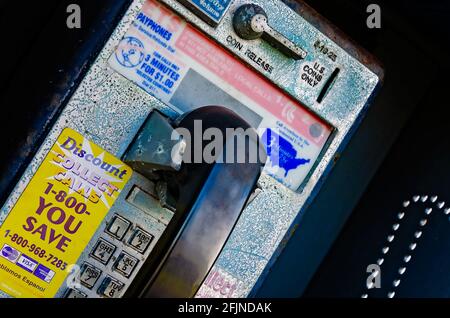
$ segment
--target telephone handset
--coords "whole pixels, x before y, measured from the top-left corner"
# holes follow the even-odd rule
[[[156,127],[155,120],[163,121],[167,120],[160,114],[154,111],[123,159],[137,172],[152,177],[157,176],[168,185],[166,194],[175,204],[175,213],[171,221],[134,280],[126,296],[159,297],[193,297],[208,274],[232,230],[255,187],[266,159],[265,151],[259,140],[255,129],[231,110],[218,106],[206,106],[190,112],[175,123],[178,129],[183,129],[192,137],[179,142],[185,142],[183,160],[181,165],[171,158],[163,168],[160,163],[153,164],[148,160],[159,161],[154,155],[142,151],[145,147],[143,141],[160,143],[150,137],[150,131]],[[213,129],[224,137],[212,153],[215,158],[213,162],[202,156],[201,160],[191,160],[199,154],[204,154],[205,147],[211,142],[201,137],[209,129]],[[168,128],[163,122],[158,126]],[[172,152],[171,156],[176,158],[178,154]],[[148,145],[146,149],[157,149]],[[195,142],[202,138],[202,143]]]

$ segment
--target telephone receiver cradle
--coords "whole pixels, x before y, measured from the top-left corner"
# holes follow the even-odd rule
[[[137,172],[156,182],[160,203],[174,210],[175,214],[126,293],[124,297],[152,297],[183,298],[194,297],[216,260],[255,188],[266,159],[266,152],[259,139],[256,130],[234,112],[222,106],[205,106],[192,111],[182,116],[173,123],[166,117],[157,111],[151,113],[124,156],[124,161]],[[221,132],[223,137],[220,150],[214,153],[215,158],[213,162],[198,157],[212,140],[196,141],[210,128]],[[178,131],[188,132],[191,138],[173,138],[179,136]],[[227,134],[230,128],[237,132],[233,135]],[[257,150],[256,160],[251,152]],[[230,151],[234,151],[230,157]]]

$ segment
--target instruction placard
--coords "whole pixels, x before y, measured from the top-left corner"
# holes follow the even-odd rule
[[[119,73],[168,105],[181,114],[203,106],[216,105],[227,107],[240,115],[251,125],[258,130],[269,154],[265,171],[277,180],[293,190],[297,190],[312,169],[332,131],[332,127],[313,114],[297,101],[239,60],[225,49],[184,21],[176,14],[154,0],[147,0],[109,60],[109,65]]]

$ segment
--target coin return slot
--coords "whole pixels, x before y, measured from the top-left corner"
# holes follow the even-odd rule
[[[328,79],[326,83],[324,85],[317,99],[317,103],[321,103],[331,89],[335,82],[340,71],[340,69],[338,68],[336,68]]]

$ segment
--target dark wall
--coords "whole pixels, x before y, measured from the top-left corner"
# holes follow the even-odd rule
[[[51,125],[53,119],[59,112],[67,101],[80,79],[107,39],[126,8],[130,0],[89,0],[27,1],[0,1],[0,27],[2,31],[2,43],[0,51],[0,60],[2,64],[0,70],[0,106],[2,110],[0,118],[0,133],[2,137],[2,149],[0,153],[0,201],[3,201],[11,189],[11,182],[17,179],[34,153]],[[66,22],[69,13],[66,12],[68,4],[78,4],[81,8],[81,29],[68,29]]]
[[[447,21],[450,14],[450,5],[444,1],[384,1],[382,7],[389,11],[389,19],[421,53],[410,65],[411,72],[402,74],[405,82],[397,82],[398,88],[402,87],[410,76],[420,84],[418,89],[424,92],[423,96],[415,101],[415,110],[357,205],[339,237],[315,274],[305,293],[307,297],[385,297],[450,297],[450,281],[449,276],[450,260],[448,253],[450,243],[450,222],[445,211],[450,201],[450,177],[449,104],[447,98],[448,76],[449,68],[447,59],[448,55],[450,32]],[[366,282],[368,277],[367,266],[381,261],[381,288],[366,289]],[[402,49],[382,38],[378,42],[391,56],[393,51]],[[400,71],[395,65],[388,65],[386,76],[387,80]],[[432,61],[432,66],[425,67],[423,60]],[[391,92],[404,99],[399,90]],[[357,37],[359,33],[348,28],[348,32],[354,32]],[[381,121],[378,129],[385,129]],[[406,50],[403,54],[409,55],[410,51]],[[396,103],[389,107],[398,107]],[[361,41],[367,45],[372,43]],[[435,201],[430,200],[436,195]]]
[[[367,276],[366,265],[376,262],[388,236],[399,206],[404,198],[426,191],[421,185],[434,185],[428,192],[446,193],[447,168],[445,164],[446,157],[439,157],[450,145],[447,141],[447,114],[446,87],[448,83],[448,52],[450,33],[447,23],[450,13],[450,5],[443,1],[403,1],[307,0],[311,6],[351,37],[354,41],[374,54],[383,64],[385,71],[385,83],[362,124],[349,144],[320,192],[256,295],[263,297],[267,296],[288,297],[305,295],[310,296],[362,296]],[[380,290],[378,294],[387,297],[401,264],[397,262],[407,255],[405,250],[391,247],[384,269],[385,290]],[[382,29],[367,29],[366,24],[368,3],[377,3],[382,7]],[[409,228],[397,236],[394,242],[402,246],[414,235],[419,216],[415,215],[402,228]],[[444,295],[448,291],[437,288],[426,293],[420,284],[407,285],[405,280],[399,285],[411,288],[405,295]],[[427,246],[428,257],[419,264],[440,263],[441,254],[434,254],[436,250]],[[439,269],[429,267],[441,274],[446,266],[445,261]],[[332,245],[341,229],[344,229],[337,241]],[[440,168],[432,170],[436,164]]]

